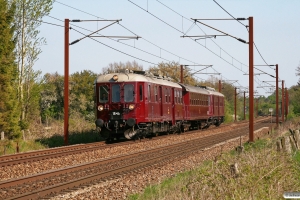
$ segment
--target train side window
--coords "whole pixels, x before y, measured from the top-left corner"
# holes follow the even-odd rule
[[[210,104],[210,97],[208,95],[207,102],[208,107]]]
[[[200,94],[200,105],[204,106],[203,105],[203,96],[204,95]]]
[[[167,103],[168,102],[168,98],[167,93],[168,95],[168,90],[169,89],[165,88],[165,102]]]
[[[148,85],[148,101],[151,102],[151,85]]]
[[[154,94],[155,92],[155,100],[157,103],[158,99],[157,90],[157,86],[155,86],[155,87],[154,90],[155,88]]]
[[[182,91],[179,91],[180,101],[181,105],[183,103],[182,98]]]
[[[171,102],[171,89],[169,87],[168,92],[169,101],[167,102]]]
[[[143,85],[139,85],[139,97],[140,101],[143,101]]]

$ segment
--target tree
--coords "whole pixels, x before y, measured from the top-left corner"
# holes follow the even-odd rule
[[[16,29],[15,33],[17,49],[16,47],[15,52],[17,56],[18,74],[18,99],[20,104],[21,110],[21,122],[28,121],[29,115],[35,113],[38,107],[38,100],[39,90],[38,92],[39,87],[34,84],[38,83],[38,79],[40,72],[33,70],[33,66],[37,60],[38,56],[41,52],[40,46],[46,44],[46,39],[38,37],[39,32],[38,27],[40,26],[42,17],[49,14],[52,7],[53,1],[51,0],[9,0],[16,5],[16,10],[14,18],[14,25]]]
[[[12,23],[14,18],[15,10],[15,4],[9,4],[7,0],[0,0],[0,95],[0,131],[8,132],[10,137],[20,137],[20,129],[18,125],[19,114],[18,109],[17,93],[16,89],[17,71],[17,67],[15,63],[15,56],[13,52],[15,47],[13,34],[14,28]]]
[[[300,76],[300,62],[298,66],[296,69],[296,76]],[[298,84],[299,87],[300,85],[300,79],[297,84]]]
[[[63,76],[62,76],[57,73],[51,74],[48,73],[44,75],[43,80],[40,102],[40,107],[42,119],[42,121],[47,123],[48,125],[48,119],[51,118],[57,119],[61,119],[63,115],[64,97],[63,98],[64,85],[64,81]]]
[[[105,67],[102,69],[102,73],[111,73],[118,72],[118,71],[127,69],[132,70],[143,70],[143,66],[138,64],[136,61],[130,62],[129,61],[125,63],[119,62],[120,63],[114,62],[116,63],[111,63],[107,66],[109,67]]]
[[[94,121],[94,91],[94,87],[93,85],[95,80],[97,76],[98,75],[89,70],[83,70],[85,71],[77,72],[71,75],[70,102],[70,113],[74,112],[84,116],[84,118],[90,121]]]
[[[174,82],[180,82],[181,72],[180,68],[180,64],[177,62],[173,62],[167,63],[162,62],[157,65],[159,66],[154,66],[149,68],[149,72],[151,72],[151,73],[172,78]],[[189,68],[185,67],[183,71],[184,82],[185,84],[194,85],[198,85],[199,82],[194,78],[190,72]]]

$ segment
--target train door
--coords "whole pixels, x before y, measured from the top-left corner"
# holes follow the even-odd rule
[[[143,83],[139,83],[138,86],[138,93],[139,105],[141,106],[138,106],[139,111],[139,115],[138,116],[142,118],[146,117],[145,116],[145,112],[144,108],[145,108],[144,91],[144,85]]]
[[[163,99],[162,90],[162,86],[159,86],[159,102],[160,106],[159,104],[160,108],[160,116],[163,116],[163,102],[162,104],[163,100],[162,97]]]
[[[173,87],[171,93],[172,110],[172,125],[175,125],[175,105],[174,96],[175,92]]]

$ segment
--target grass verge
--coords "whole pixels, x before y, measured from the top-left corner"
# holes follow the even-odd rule
[[[263,139],[251,144],[245,144],[243,152],[239,154],[233,151],[223,154],[218,160],[212,161],[205,161],[197,168],[193,170],[178,174],[174,177],[164,180],[161,184],[148,186],[142,194],[133,194],[127,198],[131,200],[150,199],[215,199],[283,199],[283,193],[286,191],[300,191],[300,152],[296,151],[291,155],[281,152],[277,152],[275,140]],[[233,174],[234,163],[237,166],[238,172]]]

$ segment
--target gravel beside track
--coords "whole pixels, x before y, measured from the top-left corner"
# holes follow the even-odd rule
[[[130,194],[142,192],[145,187],[150,184],[155,184],[159,183],[166,178],[175,176],[177,173],[196,168],[199,164],[205,160],[212,159],[218,159],[218,157],[222,155],[222,153],[233,149],[240,144],[240,138],[236,138],[225,142],[215,145],[210,148],[208,148],[204,151],[199,151],[195,152],[189,156],[179,159],[177,159],[168,163],[160,164],[128,174],[120,176],[119,178],[111,180],[107,180],[95,185],[89,186],[84,186],[80,189],[76,189],[75,191],[64,192],[66,193],[50,198],[54,200],[67,199],[126,199]],[[256,134],[256,137],[261,137],[269,131],[268,127],[260,129]],[[248,141],[248,136],[241,136],[242,143]]]
[[[109,147],[104,149],[97,150],[89,152],[85,152],[72,155],[68,155],[64,157],[53,158],[29,163],[23,163],[11,166],[0,167],[0,181],[27,176],[55,169],[64,168],[70,166],[94,161],[117,156],[124,155],[145,150],[159,147],[193,139],[198,138],[204,137],[208,135],[216,134],[221,132],[231,130],[236,128],[241,125],[232,124],[232,125],[224,127],[220,129],[210,129],[199,131],[194,132],[189,134],[182,134],[178,135],[176,134],[157,140],[145,139],[141,142],[137,141],[123,146],[116,146],[112,148]]]

